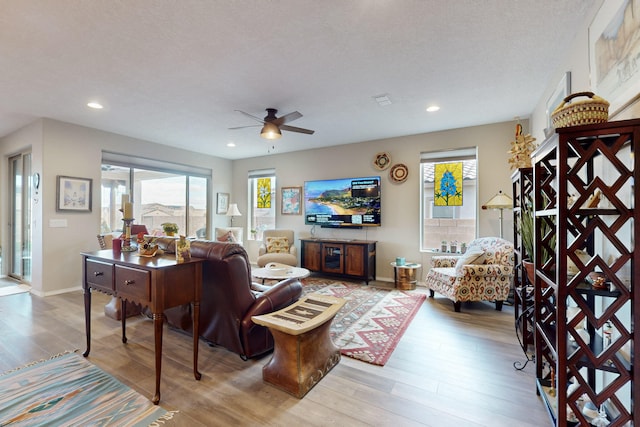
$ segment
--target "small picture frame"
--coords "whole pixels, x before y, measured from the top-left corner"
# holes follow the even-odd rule
[[[57,176],[56,207],[56,211],[91,212],[92,206],[92,179],[64,176]]]
[[[284,215],[301,215],[302,195],[302,187],[282,187],[281,213]]]
[[[216,213],[219,214],[226,214],[229,208],[229,193],[217,193],[217,206]]]

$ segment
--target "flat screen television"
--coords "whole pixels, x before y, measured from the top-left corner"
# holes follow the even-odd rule
[[[318,225],[324,227],[335,227],[356,228],[381,225],[381,181],[379,176],[308,181],[304,182],[305,225]]]

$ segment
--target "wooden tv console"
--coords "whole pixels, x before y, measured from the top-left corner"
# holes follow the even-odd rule
[[[301,239],[301,257],[302,267],[314,272],[331,275],[362,280],[368,282],[376,279],[376,241],[310,238],[311,239]]]

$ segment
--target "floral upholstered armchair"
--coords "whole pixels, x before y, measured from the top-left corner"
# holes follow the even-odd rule
[[[511,242],[497,237],[485,237],[476,239],[470,243],[466,252],[461,256],[433,256],[431,262],[431,268],[427,274],[425,281],[430,291],[430,298],[436,292],[452,300],[456,312],[460,311],[461,301],[493,301],[496,305],[496,310],[501,311],[503,303],[508,298],[514,274],[514,247]]]

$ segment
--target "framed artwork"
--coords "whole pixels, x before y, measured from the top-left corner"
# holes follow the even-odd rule
[[[284,215],[301,215],[301,207],[302,187],[283,187],[282,192],[281,213]]]
[[[570,93],[571,89],[571,72],[568,71],[563,75],[556,88],[546,102],[546,108],[547,126],[545,130],[545,136],[548,137],[554,130],[551,118],[551,114]]]
[[[91,212],[92,206],[92,179],[63,176],[57,176],[57,187],[56,196],[57,200],[56,207],[56,211]]]
[[[229,193],[217,193],[217,204],[216,213],[219,214],[226,214],[228,210],[229,206]]]
[[[591,86],[594,93],[610,102],[609,111],[611,117],[640,96],[640,63],[636,60],[640,55],[640,21],[638,17],[640,6],[638,0],[608,0],[602,4],[589,28],[589,51]]]
[[[437,163],[434,167],[435,180],[434,193],[434,204],[437,206],[462,206],[463,197],[463,162],[457,162],[453,163]]]

